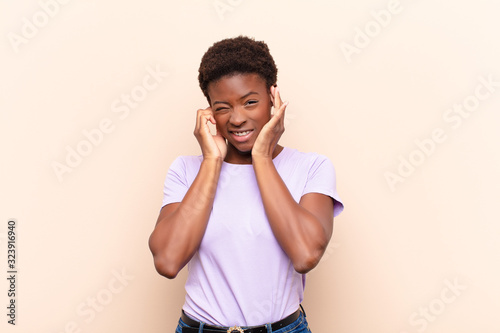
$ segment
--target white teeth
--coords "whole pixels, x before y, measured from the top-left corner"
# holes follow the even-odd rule
[[[242,132],[233,132],[233,134],[235,134],[237,136],[243,136],[248,134],[252,131],[246,131]]]

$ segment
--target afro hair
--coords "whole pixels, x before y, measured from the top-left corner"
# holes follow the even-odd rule
[[[209,48],[202,58],[198,76],[200,87],[209,102],[208,87],[210,83],[228,75],[251,73],[258,74],[266,83],[267,89],[276,84],[277,78],[277,67],[269,51],[267,44],[261,41],[256,41],[252,38],[244,36],[239,36],[234,38],[225,39],[215,43]]]

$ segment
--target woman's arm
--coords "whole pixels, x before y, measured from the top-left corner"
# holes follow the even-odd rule
[[[278,88],[271,87],[275,113],[268,123],[261,130],[252,150],[252,163],[268,220],[275,236],[282,248],[290,258],[296,271],[300,273],[306,273],[315,267],[321,258],[330,240],[333,230],[333,199],[325,195],[317,193],[311,193],[304,195],[298,204],[294,199],[277,171],[272,160],[273,155],[280,137],[284,131],[284,114],[287,104],[282,104]]]
[[[204,156],[198,174],[181,202],[168,204],[161,209],[156,225],[149,239],[149,246],[154,258],[155,267],[160,274],[170,279],[175,278],[179,271],[187,264],[198,248],[204,235],[213,204],[223,159],[227,151],[225,141],[219,134],[212,136],[208,127],[207,121],[214,123],[211,108],[198,110],[196,127],[194,133],[200,144]]]
[[[303,196],[299,203],[296,202],[278,173],[271,159],[262,158],[253,158],[254,169],[268,220],[275,236],[282,248],[291,260],[296,271],[303,274],[314,268],[319,262],[326,249],[333,232],[333,199],[328,196],[317,193],[309,193]]]

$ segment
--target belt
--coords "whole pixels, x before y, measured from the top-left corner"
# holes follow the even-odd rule
[[[267,333],[267,329],[266,325],[256,326],[247,327],[244,329],[238,326],[228,327],[214,326],[208,325],[204,325],[202,331],[202,332],[207,333],[219,333],[223,332],[228,333]],[[182,333],[198,333],[201,323],[187,316],[183,310],[181,316],[182,321],[190,327],[182,327]],[[272,331],[274,331],[284,327],[292,323],[299,318],[300,313],[301,309],[299,309],[293,313],[285,318],[281,320],[271,324]]]

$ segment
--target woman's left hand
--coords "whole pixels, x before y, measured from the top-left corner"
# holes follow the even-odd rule
[[[273,103],[273,114],[268,122],[264,125],[255,141],[252,151],[252,158],[273,158],[273,153],[278,142],[285,129],[284,124],[286,106],[288,106],[288,102],[283,103],[280,96],[279,87],[271,87],[271,94],[274,100]]]

